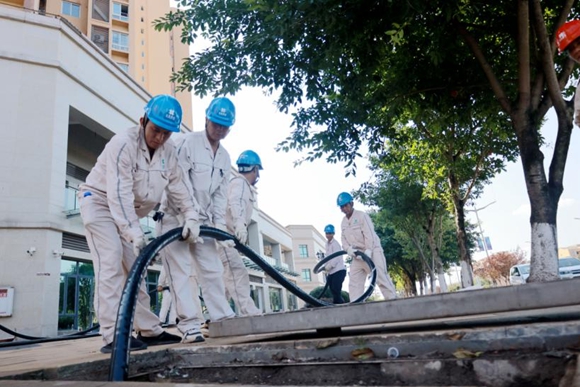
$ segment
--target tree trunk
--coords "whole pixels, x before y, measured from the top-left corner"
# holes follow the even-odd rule
[[[432,292],[435,293],[435,278],[434,274],[437,273],[437,277],[439,280],[440,292],[445,293],[448,291],[447,288],[443,266],[439,253],[439,249],[437,244],[435,240],[435,229],[436,217],[433,213],[429,218],[429,227],[427,231],[427,239],[431,255],[432,270],[431,273],[432,288]]]
[[[462,288],[468,287],[473,285],[473,273],[471,255],[468,246],[468,241],[465,223],[464,201],[459,196],[459,184],[456,178],[453,174],[450,174],[448,181],[452,194],[452,198],[455,214],[456,235],[457,239],[461,265],[461,284]]]
[[[539,147],[538,132],[533,123],[523,114],[514,114],[512,117],[515,130],[517,135],[526,185],[531,209],[530,223],[531,227],[531,251],[530,274],[527,282],[545,282],[559,279],[556,217],[559,198],[563,187],[550,186],[547,180],[544,165],[544,156]]]

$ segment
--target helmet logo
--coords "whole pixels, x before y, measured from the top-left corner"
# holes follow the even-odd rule
[[[227,113],[226,109],[222,107],[222,108],[219,109],[218,114],[218,115],[222,116],[226,116],[227,114]]]
[[[559,34],[557,39],[559,40],[557,41],[561,41],[565,39],[566,37],[566,32],[562,31],[564,32],[562,32]]]
[[[165,116],[168,119],[172,121],[174,121],[176,118],[176,113],[174,109],[169,109]]]

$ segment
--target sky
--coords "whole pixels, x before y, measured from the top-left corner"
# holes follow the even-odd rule
[[[291,133],[291,117],[276,110],[273,96],[266,96],[260,89],[248,88],[233,96],[229,96],[236,106],[236,121],[229,134],[222,142],[234,163],[241,152],[248,149],[256,151],[261,158],[264,169],[257,184],[259,208],[283,226],[294,224],[311,224],[323,234],[325,224],[333,224],[338,230],[336,237],[340,241],[340,223],[343,216],[336,204],[339,192],[357,190],[364,181],[373,181],[364,158],[357,160],[357,176],[345,177],[345,164],[331,164],[322,159],[295,166],[293,162],[304,156],[297,152],[276,152],[274,147]],[[496,176],[485,189],[481,198],[474,200],[484,235],[491,239],[492,249],[488,253],[521,249],[529,255],[531,233],[529,221],[530,209],[520,160],[507,165],[506,171]],[[558,239],[560,248],[580,243],[580,189],[579,175],[580,153],[580,138],[575,127],[572,137],[564,179],[564,191],[560,200],[558,219]],[[542,148],[546,162],[546,172],[552,155],[557,126],[554,112],[550,111],[542,132],[547,144]],[[194,131],[202,130],[206,108],[212,98],[200,99],[194,95],[193,102]],[[475,212],[468,212],[467,217],[472,223],[477,224]],[[474,259],[485,258],[485,252],[475,252]],[[355,208],[367,209],[355,201]]]

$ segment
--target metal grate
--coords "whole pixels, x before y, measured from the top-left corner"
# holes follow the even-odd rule
[[[64,232],[62,235],[62,248],[67,249],[89,253],[90,252],[86,238],[83,236],[73,234]]]

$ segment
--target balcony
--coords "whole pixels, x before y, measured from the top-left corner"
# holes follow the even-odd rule
[[[67,218],[81,214],[80,213],[80,208],[78,198],[77,199],[78,188],[67,186],[65,188],[65,192],[64,211]]]

